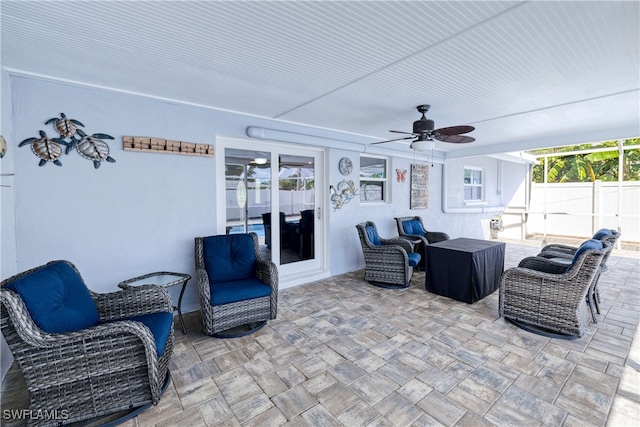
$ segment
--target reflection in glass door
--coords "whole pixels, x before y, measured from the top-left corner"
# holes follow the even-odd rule
[[[315,166],[314,157],[306,156],[280,154],[279,161],[278,183],[279,187],[279,209],[281,220],[280,264],[286,264],[313,259],[315,255],[315,240],[314,236],[316,203],[315,198]]]
[[[253,232],[257,234],[262,252],[267,258],[271,259],[271,200],[271,174],[270,153],[247,150],[227,149],[225,151],[225,188],[226,210],[226,234],[232,234]]]

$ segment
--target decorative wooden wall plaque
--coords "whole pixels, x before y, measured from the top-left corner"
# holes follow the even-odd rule
[[[214,146],[210,144],[203,144],[169,140],[161,138],[133,136],[123,136],[123,147],[124,151],[136,151],[177,154],[197,156],[214,157]]]
[[[429,173],[429,168],[427,165],[417,164],[411,164],[411,173],[410,177],[411,181],[410,198],[410,209],[424,209],[428,208],[428,195]]]

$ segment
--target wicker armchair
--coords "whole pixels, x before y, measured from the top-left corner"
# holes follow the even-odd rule
[[[418,238],[422,242],[414,249],[422,255],[422,259],[419,268],[424,269],[424,264],[426,261],[425,245],[431,244],[450,239],[449,235],[443,232],[426,231],[423,224],[422,218],[418,216],[414,216],[412,217],[398,217],[394,218],[397,226],[399,236],[404,237]]]
[[[566,265],[550,262],[542,257],[528,257],[522,260],[517,267],[506,270],[501,277],[499,304],[499,314],[521,327],[539,332],[549,331],[557,333],[561,336],[576,337],[582,336],[589,321],[587,317],[587,302],[588,294],[597,280],[600,272],[600,265],[604,257],[611,249],[611,245],[597,242],[599,246],[591,244],[583,244],[568,269]]]
[[[537,256],[555,260],[555,261],[569,265],[567,260],[571,260],[574,256],[578,248],[573,246],[558,244],[550,244],[543,247],[541,251]],[[615,230],[605,229],[600,229],[593,235],[592,239],[607,243],[613,247],[620,236],[619,232]],[[601,266],[603,272],[607,270],[607,262],[611,251],[608,251],[603,260]]]
[[[261,257],[257,235],[253,233],[248,233],[195,238],[195,260],[204,332],[209,335],[222,338],[229,338],[247,335],[261,328],[268,320],[276,318],[277,312],[278,282],[278,272],[274,263]]]
[[[29,408],[40,413],[54,413],[64,417],[64,424],[136,409],[143,409],[151,404],[157,404],[169,381],[169,361],[173,351],[173,310],[169,293],[157,286],[147,285],[111,293],[97,294],[88,289],[75,266],[67,261],[53,261],[1,281],[0,327],[15,360],[23,375],[29,392]],[[29,425],[57,425],[61,420],[41,418],[28,420]]]
[[[398,235],[403,236],[420,237],[424,240],[426,244],[431,244],[450,239],[449,235],[443,232],[426,231],[420,216],[414,216],[412,217],[398,217],[394,218],[398,229]]]
[[[408,287],[412,276],[414,267],[420,262],[421,257],[419,253],[413,252],[413,246],[409,241],[400,238],[384,239],[379,237],[375,223],[368,221],[355,225],[359,235],[365,262],[365,280],[374,285],[389,288]]]
[[[558,244],[550,244],[545,246],[537,256],[548,259],[552,262],[566,266],[570,264],[578,248],[573,246]],[[592,239],[598,240],[604,243],[608,243],[613,248],[616,242],[620,237],[620,233],[615,230],[602,228],[593,235]],[[596,280],[593,285],[591,291],[588,296],[588,300],[594,322],[597,322],[595,312],[600,313],[600,295]],[[612,250],[610,250],[605,255],[600,266],[600,272],[606,272],[608,269],[607,262]]]

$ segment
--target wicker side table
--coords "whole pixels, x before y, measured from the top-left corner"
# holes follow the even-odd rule
[[[182,315],[181,306],[182,300],[186,287],[187,282],[191,279],[190,275],[182,273],[168,272],[164,272],[151,273],[129,279],[118,284],[121,289],[125,289],[129,287],[151,284],[167,288],[176,285],[182,285],[177,305],[173,307],[178,313],[183,332],[185,335],[187,332]]]

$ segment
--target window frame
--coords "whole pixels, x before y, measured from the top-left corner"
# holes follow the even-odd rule
[[[359,173],[360,203],[369,205],[372,204],[387,204],[391,203],[391,196],[390,173],[389,175],[390,167],[390,159],[386,156],[366,154],[361,154],[359,160]],[[362,177],[362,160],[365,159],[378,159],[384,161],[384,177]],[[363,184],[370,183],[381,183],[382,191],[382,200],[365,200],[366,194],[363,188]]]
[[[465,205],[469,205],[486,204],[486,188],[485,184],[486,178],[485,168],[474,166],[464,166],[463,179],[463,201]],[[467,173],[467,171],[480,172],[480,183],[469,183],[465,182]],[[466,199],[466,188],[480,188],[480,198]]]

